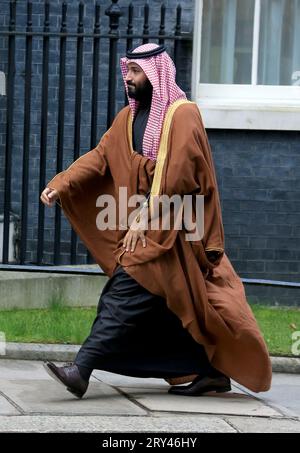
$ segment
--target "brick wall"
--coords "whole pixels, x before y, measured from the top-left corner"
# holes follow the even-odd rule
[[[227,251],[237,270],[245,277],[295,281],[299,280],[300,270],[300,132],[222,131],[210,130],[208,133],[213,152],[217,172],[222,203],[223,219],[225,228]]]
[[[212,148],[217,174],[221,199],[225,236],[226,251],[236,270],[242,277],[299,282],[300,272],[300,132],[240,131],[225,131],[209,130],[208,135]],[[300,304],[299,289],[258,287],[247,285],[247,293],[250,300],[285,304],[290,305]]]

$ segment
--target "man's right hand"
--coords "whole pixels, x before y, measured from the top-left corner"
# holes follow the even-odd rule
[[[40,197],[40,199],[46,206],[50,207],[54,206],[54,205],[56,201],[59,197],[58,191],[56,189],[48,188],[49,187],[45,188]]]

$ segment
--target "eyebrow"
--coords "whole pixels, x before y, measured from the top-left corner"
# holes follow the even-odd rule
[[[133,69],[137,69],[142,71],[142,68],[138,65],[134,63],[129,63],[127,66],[128,69],[132,68]]]

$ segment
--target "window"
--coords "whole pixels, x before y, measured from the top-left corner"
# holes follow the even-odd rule
[[[203,115],[206,127],[229,128],[280,129],[300,130],[300,0],[196,0],[194,37],[193,74],[192,87],[194,100],[198,103]]]

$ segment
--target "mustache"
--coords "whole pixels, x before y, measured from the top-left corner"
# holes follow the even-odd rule
[[[133,86],[133,87],[136,85],[130,82],[127,82],[127,86]]]

